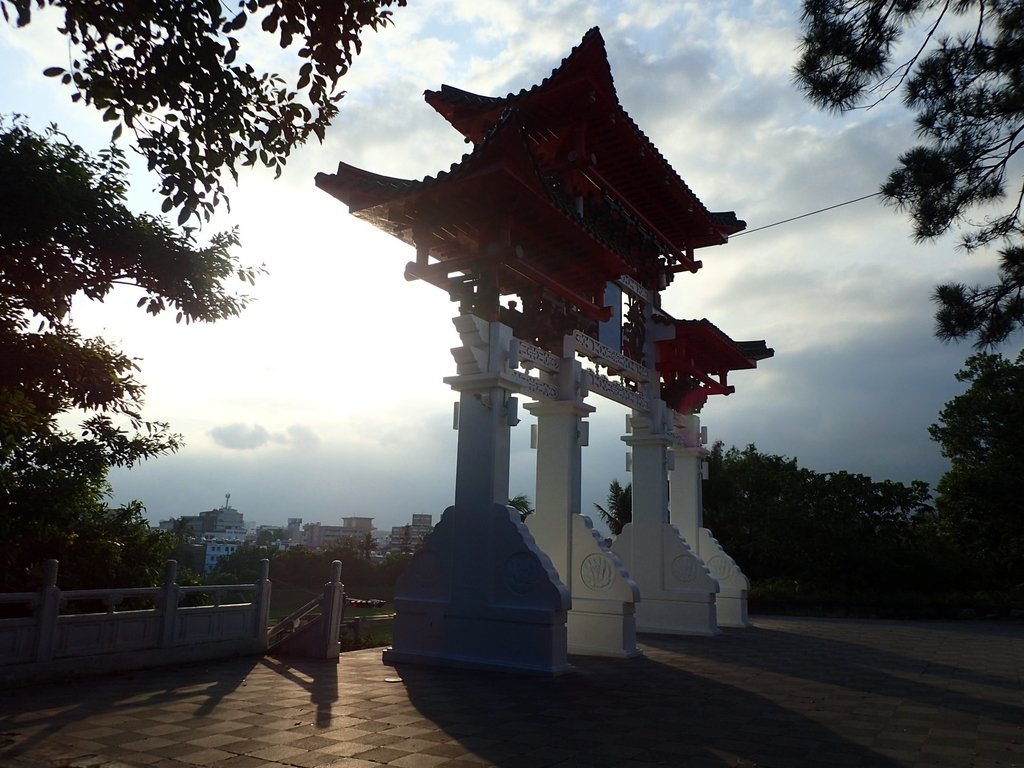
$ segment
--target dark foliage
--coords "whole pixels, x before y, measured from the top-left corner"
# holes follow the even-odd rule
[[[159,177],[165,213],[177,208],[179,225],[195,213],[208,218],[225,196],[224,174],[236,177],[239,167],[259,163],[280,173],[292,149],[314,136],[322,141],[344,92],[338,84],[360,50],[363,29],[377,30],[391,22],[390,6],[404,7],[406,0],[241,0],[233,9],[217,0],[151,0],[141,3],[124,0],[0,0],[3,17],[20,27],[33,22],[33,9],[52,8],[64,14],[60,30],[69,42],[69,59],[43,71],[72,89],[71,99],[93,106],[115,125],[115,140],[125,127],[134,134],[136,148]],[[278,73],[257,71],[246,59],[243,30],[251,20],[259,23],[260,29],[296,58],[297,71],[287,80]]]
[[[518,511],[520,515],[521,522],[525,522],[528,517],[536,512],[529,498],[526,494],[518,494],[509,499],[508,505]]]
[[[799,467],[795,459],[761,453],[754,447],[725,450],[719,442],[710,455],[709,479],[704,483],[705,523],[754,582],[779,580],[792,584],[792,592],[812,594],[826,589],[854,600],[873,600],[890,592],[941,593],[962,587],[966,565],[952,541],[941,534],[926,483],[917,482],[906,485],[890,481],[876,482],[865,476],[843,472],[819,473]]]
[[[273,583],[304,590],[312,594],[322,589],[334,559],[342,562],[342,580],[346,587],[346,593],[354,597],[391,599],[397,580],[411,556],[390,554],[379,564],[370,560],[363,541],[343,539],[324,550],[312,550],[298,545],[282,551],[270,546],[242,545],[235,552],[219,560],[216,567],[207,577],[208,583],[250,583],[258,577],[261,559],[269,559],[271,564],[270,578]]]
[[[609,527],[610,531],[614,537],[621,533],[623,528],[632,521],[632,483],[622,486],[616,478],[610,483],[607,501],[607,508],[595,503],[595,507],[598,511],[602,519]]]
[[[118,285],[134,285],[141,294],[137,304],[151,314],[176,310],[178,321],[214,321],[239,314],[247,302],[246,297],[232,292],[225,287],[233,277],[252,284],[257,271],[241,266],[229,250],[238,243],[234,232],[216,234],[207,246],[198,245],[190,231],[179,232],[157,217],[133,214],[124,203],[127,190],[123,152],[113,147],[93,157],[53,127],[39,135],[19,120],[0,120],[0,234],[0,351],[5,363],[0,374],[0,438],[9,441],[30,433],[70,408],[122,415],[138,423],[142,386],[134,379],[135,362],[100,339],[82,339],[70,320],[72,301],[77,297],[101,301]]]
[[[1024,589],[1024,429],[1024,355],[1022,351],[1014,363],[998,355],[978,354],[967,360],[957,379],[970,385],[966,391],[946,404],[940,414],[938,423],[931,426],[930,433],[952,465],[939,482],[937,504],[940,524],[950,537],[956,540],[983,574],[989,588]]]
[[[153,314],[175,310],[179,321],[212,321],[237,315],[248,301],[227,287],[233,278],[252,283],[258,270],[242,267],[229,250],[238,244],[235,232],[217,234],[201,247],[190,229],[178,230],[159,217],[133,214],[125,207],[126,183],[124,154],[113,146],[93,157],[53,127],[39,135],[19,119],[0,119],[0,406],[0,538],[4,543],[3,575],[5,589],[34,588],[43,559],[61,557],[61,584],[74,585],[77,572],[96,574],[89,586],[151,582],[174,538],[145,534],[141,505],[111,511],[105,503],[107,470],[176,450],[180,441],[165,424],[141,420],[143,386],[135,379],[136,361],[103,340],[82,338],[69,317],[75,297],[102,301],[117,284],[139,288],[138,306]],[[20,27],[35,21],[33,10],[52,9],[64,15],[59,30],[68,40],[68,60],[42,72],[72,89],[71,99],[93,106],[113,125],[112,142],[128,127],[136,149],[159,176],[164,214],[176,208],[179,227],[193,216],[207,219],[225,198],[224,175],[236,178],[239,166],[261,164],[280,171],[291,151],[313,135],[321,140],[343,94],[337,84],[361,48],[361,31],[389,24],[390,6],[405,6],[405,0],[354,0],[328,3],[299,0],[242,0],[234,11],[209,0],[0,0],[3,19]],[[251,19],[297,57],[294,82],[256,69],[244,59],[242,30]],[[57,418],[80,411],[86,414],[77,434],[58,426]]]
[[[0,461],[0,540],[4,541],[4,589],[33,588],[38,582],[42,561],[55,557],[61,560],[61,584],[66,587],[153,583],[173,540],[149,533],[139,504],[115,511],[106,506],[108,468],[125,466],[178,449],[179,440],[163,423],[142,421],[143,386],[135,379],[135,361],[103,340],[82,338],[70,319],[75,297],[101,300],[118,284],[132,284],[141,291],[139,305],[154,315],[171,308],[185,321],[210,321],[237,314],[247,301],[224,287],[233,276],[250,283],[255,273],[240,266],[228,250],[236,241],[233,233],[217,235],[208,247],[198,245],[190,232],[177,232],[160,219],[131,213],[125,206],[125,162],[114,147],[94,158],[53,128],[40,135],[17,119],[0,121],[0,239]],[[57,418],[80,414],[83,419],[76,432],[60,425]]]

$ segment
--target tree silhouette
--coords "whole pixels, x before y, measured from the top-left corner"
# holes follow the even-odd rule
[[[981,354],[970,357],[955,378],[970,385],[966,391],[946,404],[929,432],[951,463],[949,471],[940,479],[936,503],[940,524],[971,556],[976,563],[984,564],[985,579],[991,588],[1007,588],[1024,585],[1024,413],[1024,355],[1023,351],[1013,362],[999,355]]]
[[[608,525],[610,532],[614,535],[620,534],[625,525],[632,521],[632,483],[622,486],[616,478],[610,483],[607,501],[607,509],[596,503],[594,505],[604,522]]]
[[[367,532],[360,541],[359,546],[360,552],[364,559],[368,561],[371,560],[372,554],[378,549],[377,544],[371,532]]]
[[[525,494],[519,494],[509,499],[508,504],[520,513],[521,522],[525,522],[528,516],[534,513],[535,509],[531,503],[529,497]]]
[[[94,0],[0,0],[3,17],[17,26],[47,22],[53,15],[32,16],[35,7],[64,13],[63,23],[58,29],[67,39],[68,60],[49,67],[42,72],[71,89],[71,99],[92,106],[114,125],[115,140],[126,129],[134,137],[134,146],[160,178],[159,192],[164,198],[164,214],[177,208],[179,225],[195,214],[207,219],[226,196],[224,176],[237,178],[238,168],[259,163],[280,173],[291,151],[313,137],[322,140],[344,94],[338,85],[361,48],[361,32],[366,28],[376,30],[392,23],[390,6],[404,6],[407,0],[338,0],[328,3],[297,0],[245,0],[231,4],[198,0],[150,0],[144,3],[98,2]],[[269,37],[299,59],[290,77],[253,68],[261,53],[250,49],[262,37]],[[258,22],[260,31],[241,33],[251,19]]]
[[[1024,224],[1021,219],[1024,183],[1016,157],[1024,145],[1024,13],[1019,2],[973,0],[804,0],[802,55],[795,72],[799,86],[814,104],[840,112],[871,106],[898,92],[915,117],[921,144],[902,154],[880,192],[896,208],[910,213],[916,240],[934,239],[956,226],[968,251],[994,243],[1001,244],[998,281],[991,286],[941,285],[935,291],[937,337],[947,340],[974,337],[978,348],[1000,343],[1024,323]],[[897,64],[892,57],[908,34],[920,35],[910,45],[911,57]]]

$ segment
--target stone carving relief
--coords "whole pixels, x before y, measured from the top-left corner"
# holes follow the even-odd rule
[[[520,552],[512,555],[506,560],[503,571],[503,580],[505,587],[514,594],[522,596],[530,594],[538,584],[538,567],[533,558],[528,554]]]
[[[581,579],[588,588],[597,591],[607,589],[612,583],[615,573],[615,568],[609,557],[602,554],[594,553],[587,556],[581,563],[580,574]]]
[[[694,580],[698,576],[699,568],[698,562],[693,556],[689,557],[681,555],[672,560],[671,571],[674,578],[678,581],[684,583],[688,583]]]
[[[715,555],[708,560],[706,564],[712,577],[717,580],[721,581],[726,579],[731,576],[735,568],[735,564],[731,559],[721,555]]]

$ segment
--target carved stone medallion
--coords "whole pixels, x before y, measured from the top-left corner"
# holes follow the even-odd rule
[[[681,555],[672,560],[671,571],[674,578],[680,582],[687,583],[694,580],[698,574],[698,565],[696,560],[692,557]]]
[[[506,587],[513,593],[519,595],[526,595],[530,593],[536,588],[538,581],[538,567],[530,555],[521,552],[512,555],[505,561],[503,576],[503,581]]]
[[[733,571],[733,563],[727,558],[721,555],[716,555],[707,561],[707,565],[712,577],[718,580],[723,580],[729,577]]]
[[[608,557],[599,553],[592,553],[583,560],[580,567],[580,578],[589,589],[596,591],[604,590],[611,585],[614,575],[614,566]]]

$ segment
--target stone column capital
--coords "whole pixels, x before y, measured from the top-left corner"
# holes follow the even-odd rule
[[[625,443],[631,447],[640,446],[659,446],[667,448],[673,445],[673,441],[671,437],[666,434],[633,433],[620,436],[620,439]]]
[[[513,393],[517,390],[515,384],[499,374],[482,373],[444,377],[443,382],[451,387],[456,392],[486,391],[495,388],[501,388]]]
[[[567,400],[559,401],[535,401],[524,404],[524,408],[539,418],[543,416],[554,415],[573,415],[579,418],[585,418],[595,412],[596,408],[581,401]]]
[[[703,459],[710,455],[710,451],[702,446],[690,446],[677,442],[672,442],[671,449],[678,458],[688,458]]]

